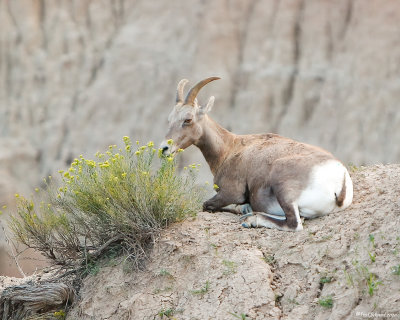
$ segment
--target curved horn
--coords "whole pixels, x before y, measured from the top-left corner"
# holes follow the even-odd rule
[[[183,93],[184,87],[189,81],[186,79],[182,79],[178,84],[177,88],[176,99],[176,103],[183,102]]]
[[[193,88],[191,88],[186,97],[184,104],[194,105],[194,101],[200,89],[208,83],[212,81],[220,79],[219,77],[212,77],[205,79],[196,84]]]

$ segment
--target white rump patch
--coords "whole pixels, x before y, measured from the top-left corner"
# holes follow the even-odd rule
[[[337,209],[344,209],[351,204],[353,196],[353,187],[351,179],[347,170],[343,165],[343,164],[336,160],[329,160],[313,168],[308,186],[301,194],[297,202],[299,207],[300,215],[306,218],[313,218],[325,215]],[[344,177],[346,180],[346,195],[343,205],[339,208],[336,203],[336,196],[339,196],[342,189]]]

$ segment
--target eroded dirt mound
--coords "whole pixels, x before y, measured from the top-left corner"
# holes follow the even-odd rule
[[[179,319],[227,319],[244,318],[249,319],[361,319],[361,313],[400,314],[400,275],[396,275],[400,262],[400,165],[376,166],[365,168],[354,168],[352,173],[355,189],[354,203],[348,210],[317,219],[305,221],[303,232],[291,233],[267,229],[246,229],[241,227],[237,216],[227,213],[199,213],[197,217],[175,225],[166,230],[156,245],[145,270],[135,274],[124,271],[123,264],[102,268],[98,274],[87,279],[82,290],[82,300],[69,315],[68,319],[165,319],[169,317]]]

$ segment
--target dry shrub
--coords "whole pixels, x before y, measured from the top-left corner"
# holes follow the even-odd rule
[[[171,223],[182,220],[188,215],[194,215],[201,207],[203,192],[194,182],[198,169],[196,165],[189,166],[181,176],[177,174],[176,160],[173,156],[166,157],[154,148],[152,141],[146,145],[133,148],[129,137],[124,137],[124,149],[119,149],[115,146],[110,146],[106,154],[96,153],[96,160],[89,160],[81,156],[73,161],[68,171],[60,171],[62,179],[58,184],[50,178],[46,180],[45,192],[37,190],[42,195],[30,200],[16,194],[18,204],[16,212],[10,222],[11,229],[19,241],[31,248],[36,249],[58,264],[67,266],[86,265],[108,252],[124,251],[137,266],[146,254],[146,250],[153,242],[161,230]]]

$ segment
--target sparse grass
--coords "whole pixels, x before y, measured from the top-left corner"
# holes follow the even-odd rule
[[[158,288],[153,291],[154,294],[158,294],[168,292],[173,290],[173,287],[169,286],[170,287]]]
[[[357,260],[353,262],[354,270],[353,274],[344,270],[344,273],[347,283],[352,286],[355,286],[356,282],[360,286],[364,284],[367,287],[369,296],[373,296],[379,285],[383,285],[382,281],[378,281],[375,274],[370,272],[367,266],[361,264]]]
[[[331,296],[328,296],[324,298],[321,298],[318,300],[319,304],[320,305],[325,308],[332,308],[333,306],[333,300]]]
[[[343,271],[346,281],[346,283],[350,286],[354,286],[354,279],[353,274],[349,272],[345,269]]]
[[[268,264],[272,266],[274,266],[276,262],[274,255],[270,254],[272,255],[263,254],[263,258],[262,259]]]
[[[322,284],[331,283],[333,279],[333,277],[328,276],[324,276],[320,278],[320,284]]]
[[[396,266],[393,266],[391,269],[392,274],[397,275],[399,275],[400,277],[400,264]]]
[[[376,277],[373,273],[369,273],[368,277],[366,279],[367,284],[368,288],[368,292],[370,296],[372,296],[374,295],[374,291],[376,290],[378,286],[382,284],[382,282],[381,281],[377,281]]]
[[[207,280],[204,286],[200,289],[196,290],[192,290],[191,293],[195,295],[202,295],[208,292],[208,291],[210,287],[210,282]]]
[[[171,156],[166,157],[154,148],[152,141],[146,145],[133,147],[129,137],[124,137],[124,147],[119,149],[111,145],[106,153],[96,153],[96,160],[90,160],[80,156],[74,160],[67,171],[59,171],[62,179],[58,184],[50,177],[45,180],[47,190],[36,192],[37,198],[27,199],[17,194],[17,211],[11,218],[10,227],[17,239],[28,247],[38,250],[57,264],[67,266],[83,265],[86,273],[96,272],[96,261],[105,254],[115,252],[126,254],[135,266],[139,266],[149,248],[162,229],[174,222],[183,220],[187,215],[194,215],[201,207],[203,192],[193,183],[198,170],[196,165],[190,165],[182,176],[176,174],[177,167],[175,157]]]
[[[368,254],[372,263],[374,263],[376,260],[376,254],[372,252],[368,252]]]
[[[250,318],[248,318],[246,314],[243,313],[239,314],[230,312],[228,313],[238,319],[245,320],[250,320]]]
[[[359,167],[354,164],[350,162],[349,164],[348,162],[348,165],[349,171],[353,173],[358,171],[362,169],[362,167]]]
[[[165,269],[161,269],[159,273],[160,276],[165,276],[172,277],[172,276],[169,271]]]
[[[98,262],[96,261],[90,261],[86,263],[84,268],[82,272],[82,274],[83,276],[92,275],[92,276],[97,275],[100,270],[100,267]]]
[[[158,314],[160,318],[163,318],[164,316],[168,318],[169,318],[174,315],[175,311],[175,309],[171,308],[167,308],[169,309],[164,309],[160,310]]]
[[[369,241],[372,246],[372,248],[375,248],[375,236],[373,234],[369,234]]]
[[[214,250],[214,252],[217,256],[218,254],[218,245],[213,243],[210,243],[210,245]]]
[[[226,268],[226,269],[223,273],[224,275],[228,275],[233,274],[237,272],[237,264],[235,262],[226,260],[223,260],[223,264]]]
[[[300,304],[295,298],[291,298],[287,300],[288,302],[288,303],[296,305],[300,305]]]

